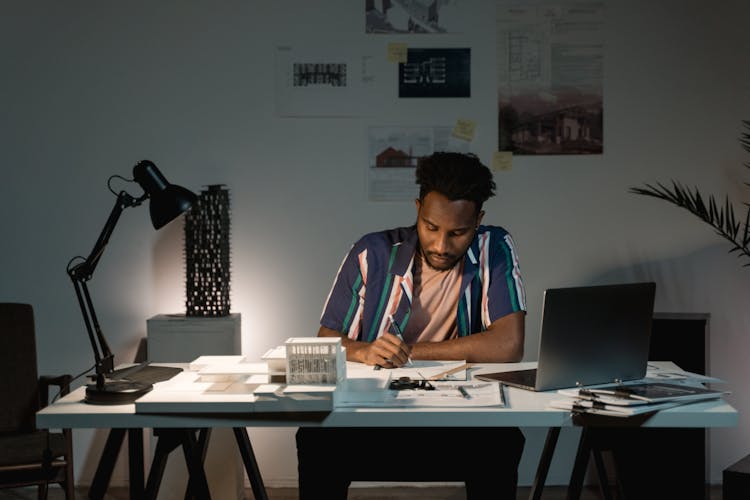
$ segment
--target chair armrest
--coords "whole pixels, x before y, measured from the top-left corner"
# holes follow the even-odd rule
[[[60,388],[60,396],[64,396],[70,392],[70,384],[72,381],[72,376],[68,374],[55,376],[43,375],[39,377],[40,395],[39,394],[40,402],[40,408],[46,407],[49,403],[49,386],[56,386]]]

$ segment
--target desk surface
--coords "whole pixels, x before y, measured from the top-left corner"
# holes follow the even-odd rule
[[[394,426],[437,427],[456,426],[488,427],[495,426],[543,427],[564,427],[576,425],[569,411],[547,408],[548,401],[560,397],[555,391],[537,393],[505,386],[507,407],[480,407],[458,408],[427,407],[419,408],[375,408],[355,407],[335,408],[331,411],[238,412],[189,414],[156,414],[136,413],[135,404],[101,406],[84,403],[85,388],[81,387],[37,413],[37,425],[41,428],[191,428],[214,427],[271,427],[308,425],[389,427]],[[738,424],[738,412],[722,399],[679,406],[658,412],[641,424],[645,427],[730,427]],[[521,369],[535,366],[534,362],[511,364],[489,364],[475,365],[472,376],[482,372]]]

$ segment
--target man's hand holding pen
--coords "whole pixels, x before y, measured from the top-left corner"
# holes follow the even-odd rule
[[[411,357],[412,347],[405,342],[402,331],[391,314],[389,318],[391,325],[389,331],[385,332],[373,342],[363,345],[357,349],[358,354],[357,359],[362,362],[368,365],[374,365],[376,369],[382,368],[386,368],[390,369],[412,364]]]
[[[385,368],[397,368],[410,363],[411,347],[404,342],[402,338],[389,332],[387,332],[371,344],[366,363],[371,364]]]
[[[406,347],[408,349],[407,356],[407,364],[412,365],[411,356],[411,347],[406,344],[402,332],[401,328],[394,318],[393,315],[389,315],[389,321],[391,322],[391,326],[395,335],[400,341],[402,346]]]
[[[377,339],[371,343],[365,355],[364,363],[375,365],[376,368],[397,368],[407,364],[411,365],[411,347],[405,341],[402,334],[402,330],[392,315],[388,315],[391,326],[390,331],[386,331]]]

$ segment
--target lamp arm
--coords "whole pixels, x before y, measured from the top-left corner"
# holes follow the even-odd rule
[[[95,360],[96,382],[99,387],[103,386],[105,376],[114,371],[114,357],[101,330],[86,282],[90,280],[104,250],[124,209],[140,205],[149,196],[145,194],[139,198],[135,198],[124,191],[120,191],[114,206],[92,250],[87,258],[66,271],[73,283],[84,321],[94,354]]]
[[[84,281],[88,281],[92,275],[115,227],[124,209],[140,205],[148,196],[144,194],[143,196],[136,198],[122,190],[119,194],[107,220],[92,250],[86,259],[69,270],[69,274],[74,273],[77,279]]]
[[[90,295],[85,281],[79,281],[73,278],[73,283],[91,344],[95,359],[95,366],[97,386],[103,386],[105,375],[112,373],[114,369],[114,357],[103,334],[99,325]]]

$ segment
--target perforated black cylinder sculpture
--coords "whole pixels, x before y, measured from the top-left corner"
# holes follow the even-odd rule
[[[198,200],[186,215],[184,227],[185,242],[186,278],[186,316],[199,317],[225,316],[230,314],[230,214],[229,191],[222,185],[211,185],[200,193]]]

